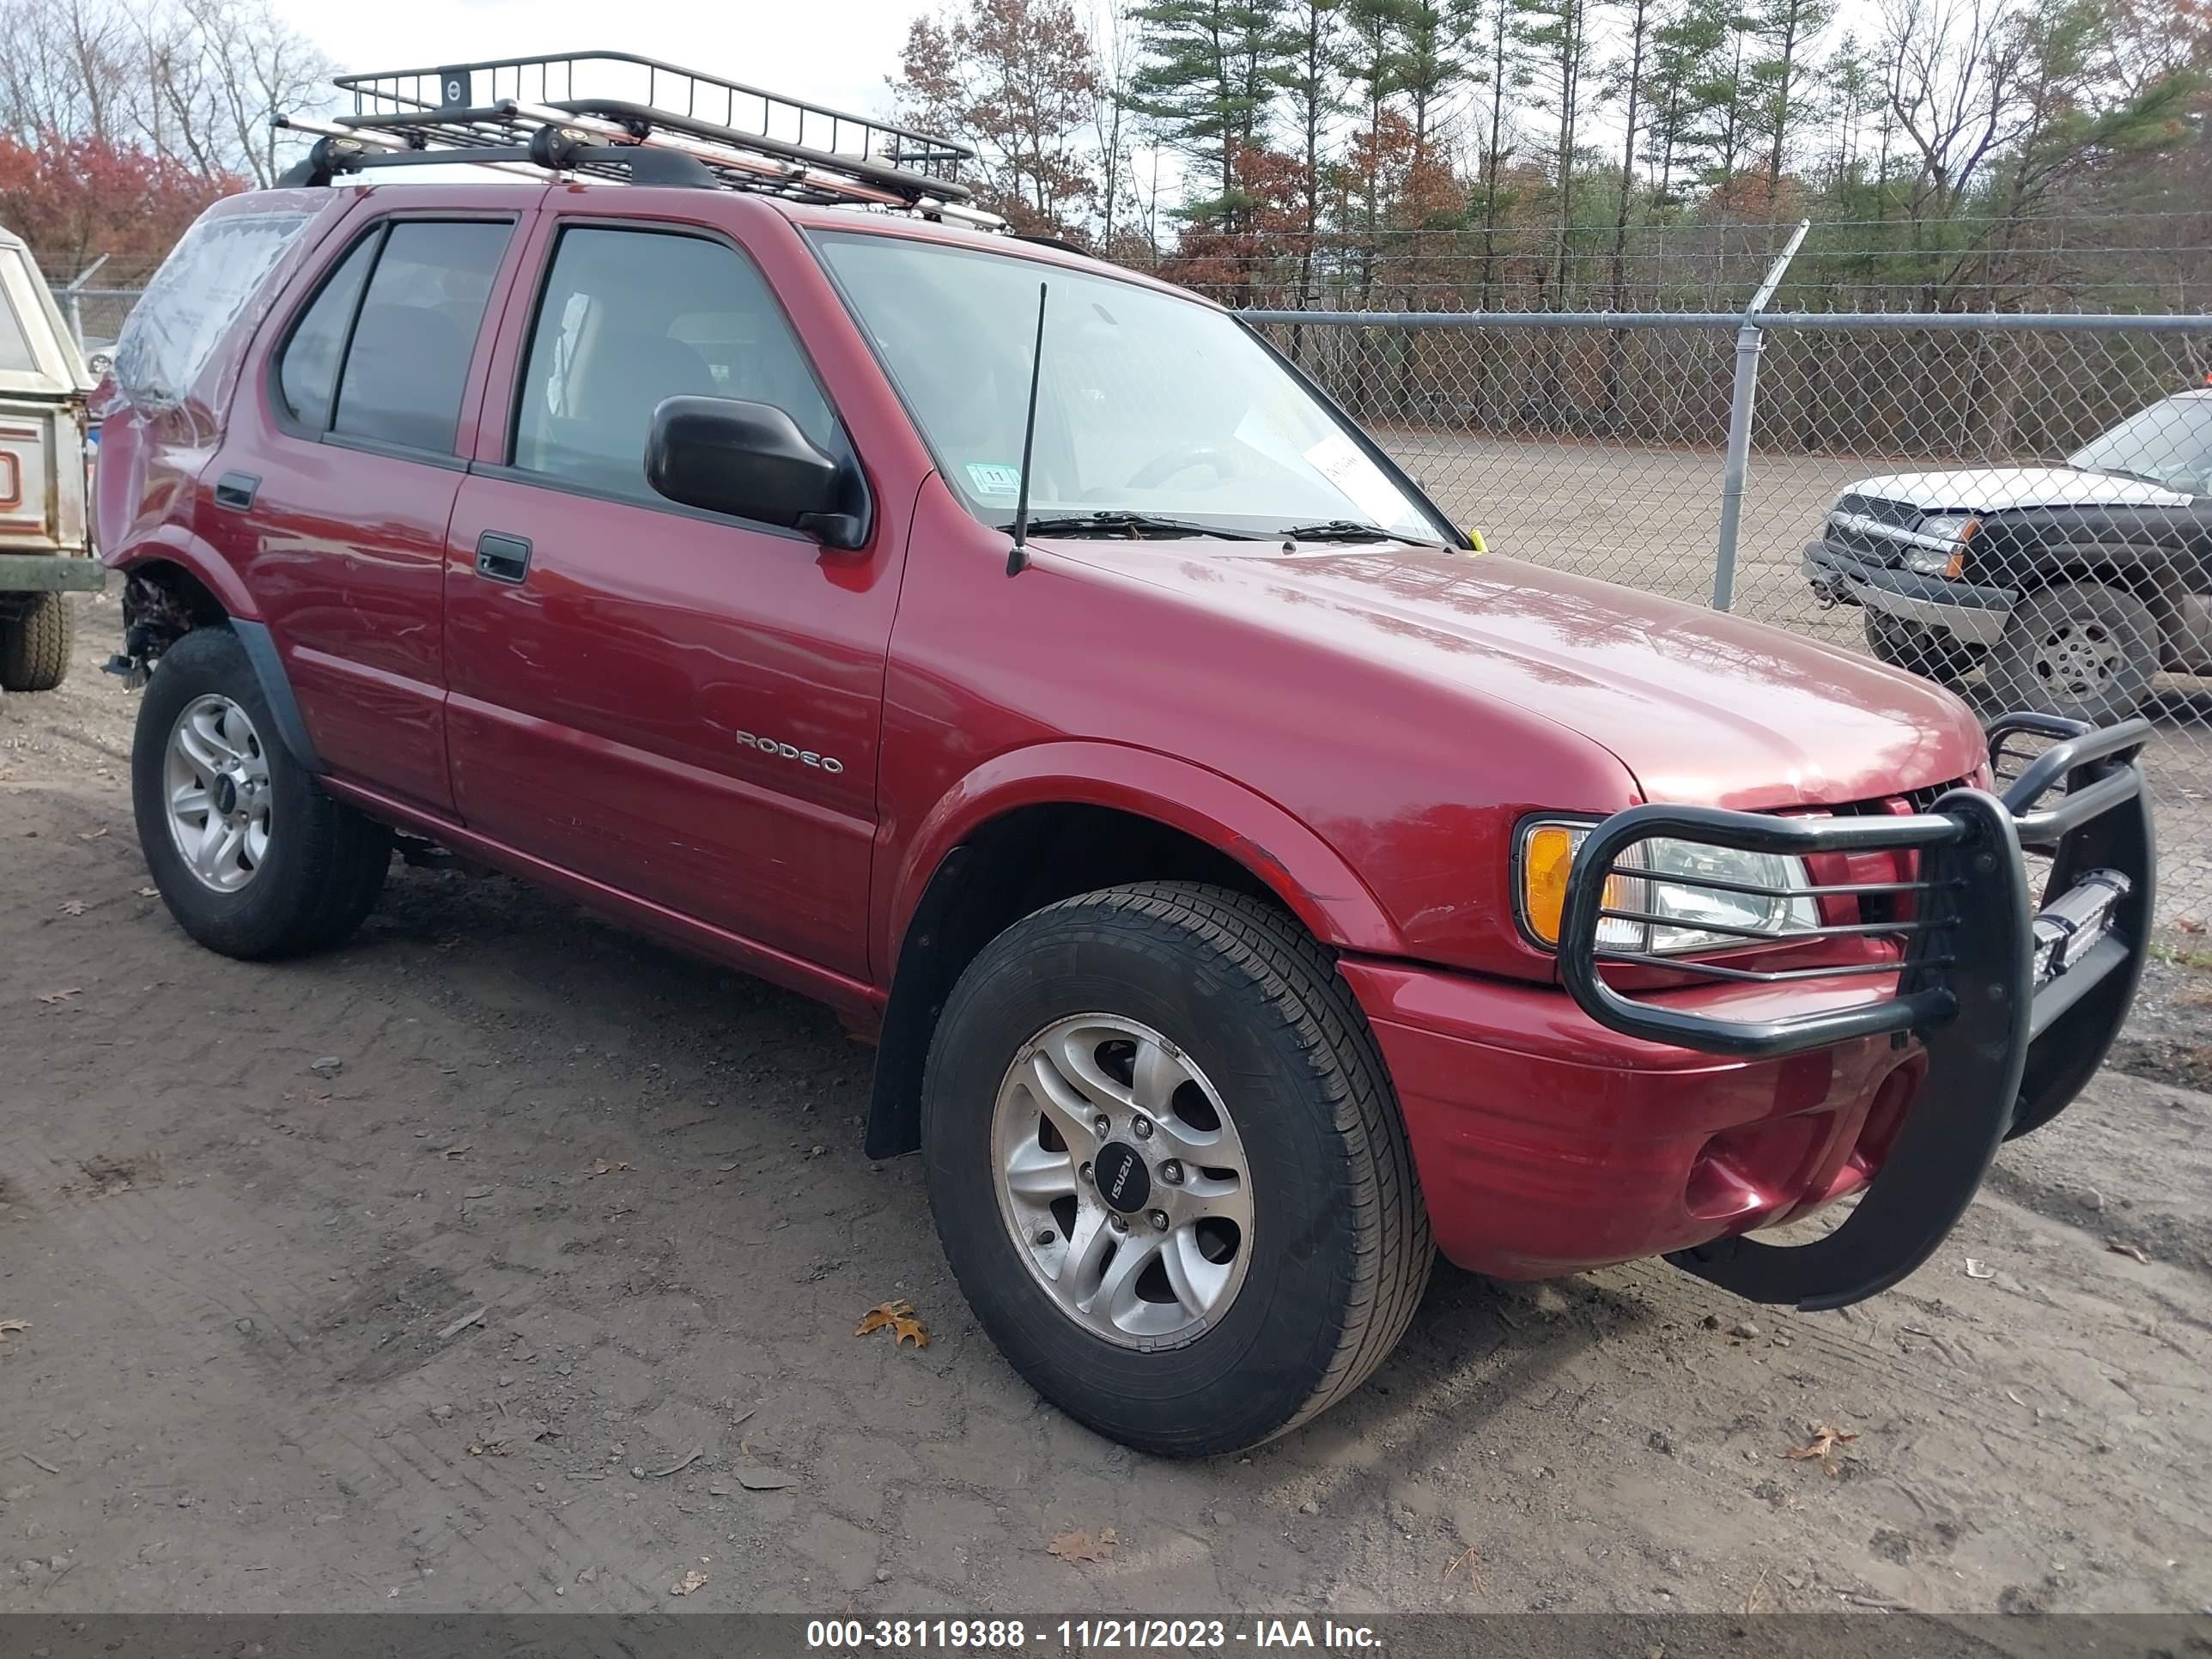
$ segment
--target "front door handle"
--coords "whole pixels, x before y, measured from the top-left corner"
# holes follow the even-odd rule
[[[246,511],[252,506],[260,480],[258,477],[237,471],[223,473],[216,483],[213,499],[217,506],[234,511]]]
[[[477,544],[476,571],[483,578],[513,584],[521,583],[526,577],[532,553],[532,543],[526,539],[487,530],[482,533]]]

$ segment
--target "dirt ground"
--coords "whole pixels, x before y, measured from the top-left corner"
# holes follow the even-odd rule
[[[2129,1056],[2142,1076],[2107,1073],[2059,1125],[2012,1150],[1957,1238],[1905,1287],[1844,1315],[1753,1310],[1656,1263],[1513,1288],[1440,1268],[1405,1346],[1347,1406],[1248,1458],[1184,1466],[1146,1461],[1073,1426],[1028,1393],[979,1334],[939,1256],[912,1159],[873,1165],[859,1150],[869,1055],[814,1006],[630,939],[515,884],[404,870],[354,945],[301,964],[249,967],[191,946],[150,895],[130,823],[125,764],[135,699],[96,668],[116,626],[109,599],[88,602],[76,675],[59,693],[0,701],[0,1610],[714,1609],[963,1611],[2007,1609],[2211,1611],[2212,1097],[2202,1093],[2203,981],[2162,966]],[[860,1314],[890,1297],[910,1299],[933,1338],[926,1350],[853,1334]],[[1047,1551],[1056,1534],[1115,1530],[1110,1559],[1068,1563]],[[1818,1424],[1838,1431],[1834,1468],[1790,1456]]]

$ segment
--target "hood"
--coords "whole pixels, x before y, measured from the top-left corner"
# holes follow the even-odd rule
[[[1958,698],[1919,678],[1761,624],[1505,557],[1462,555],[1392,543],[1283,554],[1279,543],[1041,541],[1059,557],[1170,591],[1187,603],[1394,673],[1458,692],[1472,708],[1467,730],[1437,737],[1481,744],[1480,707],[1504,702],[1603,746],[1631,772],[1648,799],[1751,809],[1867,800],[1973,775],[1987,758],[1978,721]]]
[[[1847,485],[1844,493],[1905,502],[1928,512],[1954,511],[1988,513],[2016,507],[2082,506],[2172,507],[2188,505],[2191,497],[2157,484],[2065,467],[2011,467],[1893,474]]]

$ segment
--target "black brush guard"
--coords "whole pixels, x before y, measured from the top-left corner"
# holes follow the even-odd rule
[[[2136,758],[2151,730],[2140,718],[2106,728],[2025,713],[2001,718],[1988,732],[1994,770],[2020,766],[2002,795],[1959,787],[1916,815],[1786,818],[1714,809],[1649,805],[1625,810],[1595,826],[1577,854],[1566,892],[1559,958],[1563,984],[1593,1020],[1626,1035],[1721,1055],[1767,1059],[1885,1035],[1900,1048],[1916,1037],[1926,1054],[1926,1075],[1879,1171],[1843,1223],[1817,1242],[1784,1247],[1736,1235],[1668,1256],[1674,1264],[1750,1300],[1819,1310],[1862,1301],[1905,1279],[1939,1247],[1971,1201],[2002,1142],[2056,1117],[2100,1065],[2132,1000],[2148,944],[2154,887],[2154,829]],[[1904,947],[1899,961],[1760,970],[1756,956],[1698,961],[1611,948],[1598,942],[1601,922],[1651,925],[1668,919],[1607,902],[1609,877],[1781,899],[1850,896],[1893,906],[1909,898],[1910,916],[1792,929],[1789,939],[1894,937]],[[1723,1018],[1617,990],[1600,971],[1612,963],[1723,982],[1778,986],[1855,974],[1896,977],[1893,995],[1843,1009],[1753,1021]],[[1913,880],[1780,888],[1650,871],[1621,860],[1657,837],[1790,857],[1910,849],[1919,856]],[[2044,906],[2035,911],[2024,848],[2051,856]],[[2055,739],[2039,756],[2016,757],[2007,745],[2019,738]],[[1742,929],[1747,944],[1774,936]]]

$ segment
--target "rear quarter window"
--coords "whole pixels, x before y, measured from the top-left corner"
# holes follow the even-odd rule
[[[164,262],[125,325],[115,351],[115,383],[131,404],[155,412],[181,405],[191,387],[233,326],[238,323],[276,266],[313,221],[314,214],[293,210],[206,216],[196,223]]]

